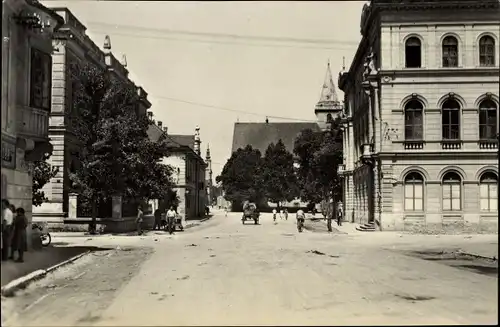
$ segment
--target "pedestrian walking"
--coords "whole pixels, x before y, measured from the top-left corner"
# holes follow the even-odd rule
[[[141,205],[139,205],[138,208],[136,222],[136,226],[138,235],[142,235],[142,225],[144,217],[144,213],[143,213]]]
[[[284,210],[285,221],[286,220],[288,219],[288,211],[286,207]]]
[[[280,219],[283,220],[284,216],[284,211],[282,208],[280,211]]]
[[[18,253],[18,258],[14,261],[19,262],[24,262],[24,258],[23,256],[25,251],[27,251],[27,236],[26,229],[28,225],[27,219],[25,215],[25,210],[22,208],[16,208],[16,216],[13,222],[13,232],[11,248],[12,247],[11,257],[13,260],[15,251],[19,252]]]
[[[338,226],[340,226],[342,225],[343,213],[343,205],[341,201],[339,201],[337,205],[337,222]]]
[[[273,221],[276,221],[277,211],[275,208],[272,210],[273,217]]]
[[[332,221],[335,217],[334,218],[335,213],[334,212],[333,205],[334,203],[332,199],[330,199],[329,204],[326,211],[327,221],[327,226],[328,232],[332,232]]]
[[[2,201],[2,256],[1,254],[2,260],[7,260],[9,257],[11,244],[11,240],[13,229],[13,225],[14,215],[12,209],[13,206],[10,204],[8,200],[4,199]]]
[[[228,208],[226,207],[228,206],[224,207],[225,215],[226,218],[228,214]]]
[[[159,208],[155,210],[154,215],[154,221],[153,230],[157,230],[156,229],[160,230],[161,228],[161,211]]]

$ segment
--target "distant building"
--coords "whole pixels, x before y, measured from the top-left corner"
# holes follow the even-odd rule
[[[498,145],[500,6],[499,0],[445,1],[405,1],[373,0],[363,8],[361,19],[362,39],[348,71],[340,75],[338,84],[345,94],[345,166],[341,171],[350,185],[345,190],[345,213],[348,219],[360,224],[370,223],[364,229],[374,226],[386,230],[437,231],[498,231]]]
[[[170,165],[174,168],[173,180],[179,200],[178,213],[185,219],[195,219],[204,215],[205,208],[207,204],[206,189],[206,178],[205,176],[207,165],[201,155],[200,147],[201,141],[199,131],[199,127],[197,127],[194,135],[166,135],[166,141],[170,151],[169,156],[163,159],[163,163]]]
[[[303,130],[308,129],[315,131],[326,131],[330,119],[334,119],[342,114],[343,107],[338,99],[330,68],[330,64],[328,63],[327,69],[319,100],[315,107],[315,114],[317,118],[317,122],[270,122],[268,121],[260,123],[249,122],[245,123],[235,123],[233,137],[232,152],[250,145],[255,149],[258,149],[263,156],[270,143],[276,143],[281,139],[288,151],[293,154],[294,144],[295,140]],[[303,207],[307,204],[298,199],[281,205],[291,207]],[[268,203],[271,208],[277,204]]]
[[[6,199],[16,207],[24,208],[29,224],[27,231],[31,235],[32,207],[32,183],[33,162],[43,160],[44,154],[52,152],[52,147],[49,141],[49,116],[52,102],[51,95],[52,81],[50,77],[53,66],[51,56],[53,51],[51,38],[64,23],[63,18],[55,12],[34,0],[3,0],[2,5],[2,57],[1,136],[2,163],[1,174],[1,189],[2,199]],[[31,237],[28,237],[28,244],[31,248]]]

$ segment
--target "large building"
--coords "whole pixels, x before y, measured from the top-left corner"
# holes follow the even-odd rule
[[[43,159],[45,153],[50,153],[52,148],[49,142],[49,134],[48,129],[51,100],[52,40],[53,33],[65,23],[58,14],[42,5],[37,0],[3,0],[2,5],[3,14],[2,23],[2,86],[1,107],[2,117],[1,122],[2,130],[1,134],[2,144],[1,195],[14,205],[25,209],[30,224],[32,216],[32,162]],[[31,246],[31,240],[29,236],[27,241]],[[31,228],[27,227],[28,233],[31,233]]]
[[[339,76],[339,87],[345,92],[344,143],[345,168],[340,171],[346,178],[345,199],[345,213],[348,220],[386,230],[438,231],[498,231],[498,134],[500,8],[498,0],[438,1],[434,2],[374,0],[364,6],[361,17],[361,40],[349,70]]]
[[[66,8],[51,8],[57,13],[64,18],[64,24],[53,37],[53,46],[55,50],[52,56],[52,100],[50,108],[49,136],[54,150],[48,161],[52,166],[58,168],[58,174],[47,183],[43,189],[48,201],[33,209],[35,219],[39,219],[55,223],[60,222],[68,216],[69,198],[71,191],[71,182],[69,178],[69,173],[78,169],[78,162],[77,157],[82,145],[73,131],[73,121],[71,117],[73,113],[73,82],[70,67],[73,63],[89,63],[109,71],[112,77],[130,83],[137,90],[138,96],[137,115],[145,115],[151,104],[147,99],[147,93],[140,87],[135,86],[133,82],[129,80],[125,55],[119,62],[111,51],[111,42],[109,36],[105,38],[102,50],[94,43],[86,33],[86,27]]]
[[[201,156],[201,142],[199,128],[197,126],[194,135],[184,135],[166,134],[166,140],[169,151],[169,155],[163,159],[163,163],[169,165],[174,168],[173,181],[175,185],[174,189],[177,193],[179,204],[177,211],[186,220],[193,219],[204,216],[205,208],[208,204],[206,194],[206,179],[205,174],[207,169],[207,165]]]

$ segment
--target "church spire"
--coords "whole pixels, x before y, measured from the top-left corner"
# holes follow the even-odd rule
[[[324,82],[323,85],[319,102],[338,102],[338,99],[333,81],[329,60],[328,59],[327,69]]]

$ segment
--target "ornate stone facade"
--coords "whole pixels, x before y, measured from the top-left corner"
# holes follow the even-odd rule
[[[7,0],[2,3],[3,10],[2,29],[2,94],[1,98],[2,118],[2,170],[2,198],[6,199],[17,208],[23,208],[30,224],[32,219],[32,173],[33,161],[42,160],[45,153],[50,153],[52,149],[49,142],[48,130],[50,106],[50,93],[51,83],[50,76],[52,47],[51,40],[52,35],[63,23],[63,19],[53,11],[32,0]],[[31,246],[31,238],[28,236],[28,245]],[[26,229],[31,234],[31,226]]]
[[[357,223],[376,222],[380,229],[392,230],[441,231],[498,231],[498,121],[499,21],[500,11],[498,1],[436,2],[401,1],[397,3],[374,0],[363,9],[361,28],[363,36],[349,70],[339,76],[339,85],[345,94],[345,173],[347,182],[353,186],[345,189],[346,207],[345,212],[348,219]]]
[[[108,35],[105,38],[102,51],[86,34],[86,27],[66,8],[51,8],[64,18],[64,24],[54,36],[52,41],[54,49],[52,57],[52,100],[49,127],[49,135],[54,151],[48,161],[51,165],[59,169],[58,173],[43,189],[49,201],[33,209],[35,219],[58,223],[68,216],[68,205],[70,189],[69,173],[79,167],[76,157],[82,146],[73,132],[71,117],[73,113],[73,95],[71,74],[69,68],[72,63],[90,63],[106,69],[111,72],[113,77],[127,82],[137,89],[139,101],[138,102],[137,115],[145,115],[151,105],[147,99],[147,93],[140,87],[135,86],[133,82],[129,80],[126,65],[126,59],[122,62],[118,61],[111,51],[111,41]]]

